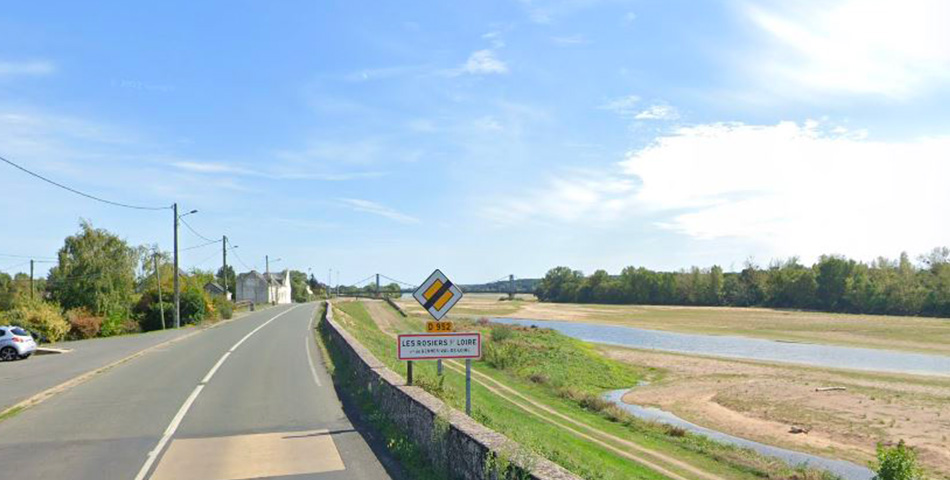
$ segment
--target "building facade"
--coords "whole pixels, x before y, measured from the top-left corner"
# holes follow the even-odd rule
[[[236,301],[249,301],[255,303],[292,304],[290,275],[288,270],[278,273],[269,273],[261,274],[254,270],[237,276]]]

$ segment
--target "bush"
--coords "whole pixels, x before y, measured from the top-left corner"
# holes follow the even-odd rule
[[[4,322],[25,328],[38,337],[39,341],[54,342],[62,340],[70,330],[70,324],[64,319],[59,306],[54,303],[39,301],[26,301],[4,315]]]
[[[877,447],[878,468],[874,480],[924,480],[925,478],[922,471],[917,462],[917,457],[915,452],[906,446],[902,439],[895,447],[889,447],[879,444]]]
[[[113,336],[122,334],[124,331],[123,325],[127,315],[121,309],[115,309],[108,312],[101,324],[100,331],[100,336],[105,337]]]
[[[502,342],[510,338],[514,335],[514,331],[513,327],[506,325],[496,324],[491,326],[491,342]]]
[[[66,319],[70,326],[69,337],[75,339],[86,339],[98,336],[104,319],[94,315],[87,309],[83,307],[79,307],[70,310],[66,312]]]
[[[226,320],[232,318],[234,306],[232,302],[219,295],[214,295],[212,298],[212,307],[214,312],[222,319]]]
[[[143,294],[134,308],[134,312],[138,321],[139,328],[143,331],[150,331],[173,327],[174,309],[173,297],[168,295],[163,295],[161,304],[159,304],[157,291],[148,291]],[[164,312],[164,325],[163,323],[162,312]]]
[[[195,324],[200,322],[205,319],[212,310],[210,305],[206,300],[204,293],[201,290],[189,288],[182,292],[180,296],[180,315],[182,324]]]

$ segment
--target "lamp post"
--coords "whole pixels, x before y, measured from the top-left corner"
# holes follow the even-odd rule
[[[198,212],[196,209],[182,215],[178,215],[178,205],[173,203],[174,225],[174,302],[175,306],[174,313],[174,318],[175,328],[180,328],[180,286],[179,261],[178,232],[180,219],[184,217]]]

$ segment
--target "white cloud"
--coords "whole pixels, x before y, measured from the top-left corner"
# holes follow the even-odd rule
[[[35,61],[17,62],[0,61],[0,78],[16,76],[41,76],[51,74],[55,72],[55,66],[51,63],[47,61],[33,60]]]
[[[514,224],[529,221],[554,222],[656,222],[657,226],[702,241],[736,239],[761,246],[763,254],[775,256],[800,255],[808,259],[824,253],[841,253],[865,259],[907,251],[924,252],[950,239],[950,220],[945,216],[950,194],[945,184],[950,175],[950,137],[888,142],[865,139],[865,133],[824,127],[817,122],[785,122],[774,125],[714,124],[680,128],[643,149],[633,151],[618,165],[621,170],[584,174],[569,173],[550,179],[544,187],[490,206],[484,213],[492,222]]]
[[[488,32],[482,35],[482,38],[489,41],[492,45],[492,48],[497,49],[502,48],[506,45],[502,37],[502,32],[497,30]]]
[[[419,219],[409,215],[404,214],[395,210],[390,207],[371,201],[362,199],[346,198],[339,199],[342,204],[351,208],[356,211],[382,216],[401,223],[412,224],[419,223]]]
[[[505,62],[497,58],[492,50],[486,49],[473,52],[469,57],[465,64],[455,71],[456,75],[464,73],[475,75],[500,74],[508,73],[508,68]]]
[[[591,42],[584,36],[579,34],[574,35],[564,36],[556,36],[551,38],[551,41],[556,44],[562,46],[569,46],[587,44]]]
[[[659,104],[657,105],[653,105],[646,109],[637,113],[634,118],[638,120],[674,120],[679,118],[679,113],[673,106]]]
[[[806,2],[765,6],[744,4],[743,14],[768,35],[764,51],[754,52],[754,59],[747,56],[742,60],[764,86],[784,93],[796,91],[799,96],[813,93],[830,94],[874,94],[897,98],[906,98],[943,85],[950,79],[950,29],[946,28],[946,21],[950,16],[950,3],[943,0],[814,0]]]
[[[608,110],[622,116],[631,116],[636,114],[639,107],[640,97],[633,95],[617,98],[607,102],[599,107],[601,109]]]

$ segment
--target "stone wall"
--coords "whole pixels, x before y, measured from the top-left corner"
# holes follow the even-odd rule
[[[342,355],[351,382],[371,395],[377,408],[394,422],[419,448],[432,464],[444,469],[452,478],[462,480],[502,479],[497,472],[508,467],[508,477],[541,480],[580,480],[580,478],[547,460],[527,452],[517,444],[504,436],[485,427],[418,387],[406,386],[403,378],[385,366],[368,350],[333,320],[332,306],[328,303],[321,327],[325,332],[333,349]]]
[[[395,302],[392,298],[388,297],[384,297],[384,300],[399,313],[399,314],[404,317],[408,317],[406,313],[400,305]]]

